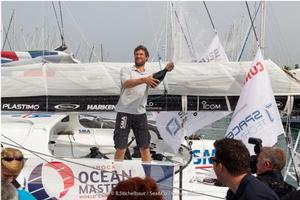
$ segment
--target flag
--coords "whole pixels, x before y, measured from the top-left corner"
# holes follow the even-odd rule
[[[259,138],[263,141],[262,146],[273,146],[277,141],[277,136],[285,132],[284,131],[279,112],[276,104],[267,70],[265,65],[263,59],[260,49],[257,52],[255,59],[249,71],[246,76],[245,83],[243,87],[236,107],[229,126],[225,135],[228,138],[234,138],[242,141],[247,147],[251,154],[253,154],[253,145],[248,144],[248,137],[254,137]]]
[[[201,62],[209,62],[213,61],[217,62],[221,61],[228,62],[228,58],[222,45],[220,42],[218,35],[216,34],[210,45],[204,54],[202,55],[200,60],[198,61]]]
[[[171,153],[177,153],[180,146],[184,141],[184,136],[189,136],[193,134],[202,128],[222,118],[223,118],[231,113],[230,111],[215,111],[211,112],[207,111],[189,111],[185,114],[182,112],[173,112],[161,111],[157,116],[156,121],[156,125],[159,132],[161,136],[165,141],[164,145],[164,149],[168,149],[171,150]]]
[[[165,142],[165,144],[164,148],[170,150],[168,151],[175,154],[177,153],[180,146],[184,141],[184,132],[183,125],[184,115],[180,112],[166,112],[162,111],[164,112],[159,112],[156,119],[156,125],[159,132],[161,136]]]

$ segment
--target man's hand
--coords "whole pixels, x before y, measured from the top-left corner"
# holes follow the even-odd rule
[[[172,71],[173,70],[175,66],[173,62],[169,62],[165,67],[168,71]]]
[[[158,79],[153,78],[153,76],[151,75],[149,76],[144,78],[145,83],[150,87],[153,88],[157,87],[160,82]]]

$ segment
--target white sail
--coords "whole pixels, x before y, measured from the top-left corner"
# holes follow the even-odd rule
[[[207,49],[203,54],[198,61],[199,62],[218,62],[220,61],[227,62],[229,61],[225,51],[219,39],[218,34],[216,34],[213,39],[211,43]]]
[[[180,146],[184,141],[184,136],[190,136],[202,128],[226,116],[232,112],[226,111],[222,111],[206,112],[208,111],[196,112],[188,111],[186,115],[183,114],[183,112],[159,112],[156,119],[156,125],[159,132],[162,138],[169,143],[164,144],[167,145],[169,149],[172,149],[173,153],[177,153]]]
[[[120,87],[119,73],[122,66],[132,66],[134,63],[90,63],[68,64],[42,63],[1,68],[1,97],[19,97],[49,95],[73,95],[77,96],[88,95],[97,95],[101,96],[112,95],[119,95]],[[225,63],[175,63],[175,69],[167,75],[168,93],[170,95],[217,96],[239,96],[243,85],[244,77],[251,67],[251,62],[229,62]],[[299,82],[281,69],[273,61],[265,60],[265,66],[270,76],[272,88],[275,95],[300,95]],[[146,67],[149,72],[155,72],[160,70],[158,63],[148,63]],[[159,87],[150,90],[150,94],[163,94],[164,90],[163,83]]]

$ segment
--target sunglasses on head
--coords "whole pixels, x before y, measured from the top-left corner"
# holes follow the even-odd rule
[[[211,157],[210,160],[210,161],[212,164],[216,163],[220,163],[220,160],[216,159],[215,157]]]
[[[21,161],[25,158],[22,156],[20,157],[15,157],[17,158],[13,157],[5,157],[1,158],[1,159],[9,162],[14,160]]]

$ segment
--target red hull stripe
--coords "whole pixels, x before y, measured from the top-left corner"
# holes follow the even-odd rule
[[[201,169],[212,168],[212,165],[209,165],[205,166],[196,166],[195,169]]]
[[[1,51],[1,57],[4,58],[8,58],[14,60],[12,61],[16,61],[20,59],[18,58],[16,53],[12,51]]]

